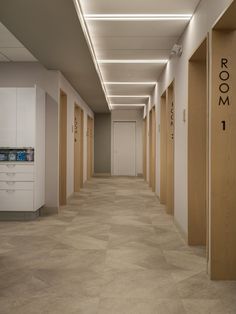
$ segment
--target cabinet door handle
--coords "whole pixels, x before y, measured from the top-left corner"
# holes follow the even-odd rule
[[[16,191],[14,190],[6,190],[7,193],[12,194]]]
[[[15,168],[15,167],[14,163],[13,165],[8,164],[7,167],[10,168]]]
[[[7,181],[6,183],[9,185],[15,185],[16,182],[12,181]]]
[[[12,177],[16,175],[16,173],[6,173],[7,176]]]

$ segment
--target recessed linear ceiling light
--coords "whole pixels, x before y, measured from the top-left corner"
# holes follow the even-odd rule
[[[156,82],[103,82],[104,85],[155,85],[158,83]]]
[[[84,17],[87,20],[91,20],[112,21],[149,21],[168,20],[185,20],[187,21],[191,19],[192,15],[193,14],[85,14]]]
[[[142,107],[147,105],[145,104],[111,104],[111,106],[135,106],[138,107],[136,106],[140,107],[138,106]]]
[[[106,59],[102,60],[97,60],[99,64],[166,64],[168,61],[168,59],[142,59],[127,59],[129,60],[121,59]]]
[[[150,95],[108,95],[109,98],[150,98]]]

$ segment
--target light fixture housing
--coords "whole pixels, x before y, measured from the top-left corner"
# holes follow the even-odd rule
[[[164,21],[177,20],[188,21],[192,18],[192,14],[85,14],[84,17],[86,20],[95,21]]]

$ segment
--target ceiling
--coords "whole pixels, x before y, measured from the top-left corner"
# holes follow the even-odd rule
[[[148,103],[149,98],[160,75],[165,67],[166,62],[158,62],[169,59],[171,49],[183,32],[189,21],[185,20],[126,20],[93,20],[86,18],[87,14],[120,14],[124,15],[145,14],[193,14],[199,0],[118,0],[23,0],[19,1],[11,0],[1,0],[0,5],[0,62],[38,61],[48,69],[61,71],[68,80],[88,104],[94,112],[109,112],[108,103],[116,104],[116,108],[121,107],[133,107]],[[109,62],[97,63],[96,59]],[[106,98],[114,95],[118,97]]]
[[[79,19],[74,4],[73,0],[22,0],[18,1],[12,0],[0,0],[0,21],[4,26],[0,25],[0,61],[38,61],[50,70],[59,70],[68,80],[94,112],[109,112],[103,86],[100,79],[87,42]],[[8,32],[5,27],[9,30]]]
[[[118,104],[121,106],[133,107],[137,104],[147,103],[148,99],[141,96],[145,95],[151,95],[154,88],[155,84],[118,84],[120,82],[157,82],[160,75],[165,67],[166,63],[145,63],[144,60],[169,59],[171,50],[183,32],[190,20],[124,20],[94,20],[87,19],[88,15],[106,15],[106,18],[113,18],[109,15],[120,14],[124,15],[143,14],[193,14],[200,0],[134,0],[130,1],[124,0],[79,0],[82,9],[96,56],[98,60],[120,61],[126,59],[127,63],[100,63],[99,65],[102,75],[103,81],[117,83],[117,84],[106,84],[107,95],[124,95],[140,96],[136,98],[132,97],[128,98],[110,98],[111,104]],[[128,63],[128,61],[138,59],[140,63]]]
[[[7,28],[1,23],[0,24],[0,62],[33,62],[37,61],[33,55],[19,42],[15,36],[11,34]]]

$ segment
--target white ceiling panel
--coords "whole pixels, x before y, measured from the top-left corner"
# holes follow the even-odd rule
[[[4,55],[0,53],[0,62],[7,62],[11,61],[7,58],[6,59],[6,55],[5,57]]]
[[[109,49],[118,50],[123,49],[132,50],[130,49],[137,50],[141,50],[152,49],[159,50],[157,49],[166,50],[170,50],[176,42],[178,40],[178,36],[171,37],[165,36],[143,36],[136,35],[138,36],[127,36],[123,37],[117,36],[103,37],[98,36],[93,38],[94,46],[96,50]]]
[[[0,24],[0,62],[12,61],[15,62],[33,62],[37,61],[35,57],[29,52],[13,34],[1,23]]]
[[[168,60],[172,49],[190,21],[187,19],[173,19],[172,15],[167,21],[158,15],[163,14],[169,15],[178,14],[187,14],[191,16],[200,0],[117,0],[80,0],[82,7],[83,13],[86,14],[85,19],[97,59],[102,60],[130,60],[131,63],[120,64],[108,63],[99,63],[104,81],[117,82],[121,81],[130,82],[156,82],[166,65],[162,64],[145,63],[133,64],[132,61],[137,60],[156,60],[163,59]],[[126,85],[106,85],[107,94],[124,95],[151,95],[155,86],[141,85],[136,86],[128,84]],[[147,99],[123,98],[113,98],[110,102],[118,104],[124,104],[147,103]],[[144,20],[140,20],[135,14],[144,15],[146,14],[157,15],[156,20],[146,20],[151,16],[142,16]],[[90,16],[100,14],[100,16]],[[117,16],[118,14],[126,16]]]
[[[153,92],[154,86],[152,85],[107,85],[106,87],[108,94],[112,94],[114,95],[118,94],[131,95],[137,95],[141,94],[144,95],[149,94],[149,95]]]
[[[1,23],[0,24],[0,47],[9,48],[9,47],[13,48],[18,47],[23,47],[23,45],[17,40],[15,36],[11,34],[5,26]]]
[[[113,49],[108,49],[106,50],[99,50],[98,54],[97,55],[98,59],[168,59],[170,54],[170,50],[157,50],[159,49],[148,50],[142,49],[144,50],[139,50]]]
[[[146,97],[140,97],[136,96],[138,97],[122,97],[110,98],[111,105],[112,104],[147,104],[148,100],[148,98]]]
[[[92,40],[97,37],[111,37],[115,36],[124,37],[129,36],[129,37],[133,36],[135,37],[140,36],[144,37],[149,36],[155,36],[178,37],[183,32],[189,21],[183,20],[178,21],[174,20],[175,21],[87,21],[88,28],[91,34]]]
[[[112,106],[112,110],[119,110],[123,109],[121,110],[126,109],[126,110],[133,109],[140,109],[140,111],[144,109],[143,108],[144,106],[137,105],[133,104],[134,105],[130,104],[125,104],[123,105],[114,105]]]
[[[4,54],[10,61],[15,62],[35,62],[37,61],[31,53],[25,48],[1,48],[0,46],[0,53]]]
[[[125,0],[83,0],[82,2],[84,13],[89,14],[151,14],[158,13],[163,14],[167,13],[170,14],[186,14],[193,13],[199,1],[200,0],[133,0],[129,1]]]
[[[100,65],[103,75],[104,80],[107,81],[156,81],[160,74],[163,70],[164,66],[160,64],[107,64],[103,65]]]

